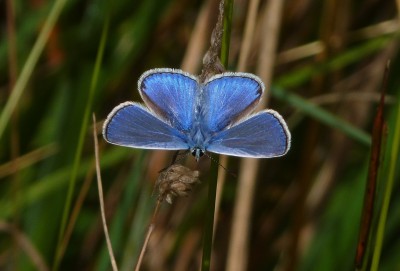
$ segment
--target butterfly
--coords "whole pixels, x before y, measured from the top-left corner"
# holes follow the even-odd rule
[[[213,76],[202,83],[197,77],[178,69],[160,68],[147,71],[140,78],[138,82],[138,90],[146,106],[135,102],[125,102],[114,108],[107,118],[103,126],[103,136],[106,141],[113,144],[122,146],[145,149],[180,150],[189,150],[197,161],[205,152],[210,152],[233,156],[257,158],[268,158],[281,156],[287,153],[290,147],[291,136],[285,121],[275,110],[264,110],[251,115],[260,100],[265,88],[260,78],[250,73],[232,72],[227,72]]]

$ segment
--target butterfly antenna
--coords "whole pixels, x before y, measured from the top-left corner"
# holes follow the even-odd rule
[[[235,178],[237,178],[237,175],[232,171],[228,169],[221,164],[210,155],[209,155],[206,153],[204,153],[210,160],[217,164],[221,167],[228,173]]]

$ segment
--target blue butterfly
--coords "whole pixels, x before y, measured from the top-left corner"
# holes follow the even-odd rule
[[[211,152],[233,156],[259,158],[267,158],[281,156],[287,153],[290,147],[290,133],[284,120],[278,113],[272,110],[264,110],[255,114],[249,115],[255,108],[259,102],[264,91],[264,85],[258,76],[247,73],[238,73],[228,72],[216,75],[203,82],[199,82],[197,77],[177,69],[162,68],[149,70],[142,75],[138,82],[139,92],[147,107],[135,102],[125,102],[114,108],[105,121],[103,128],[103,135],[106,141],[113,144],[135,148],[173,150],[189,150],[197,160],[206,152]]]

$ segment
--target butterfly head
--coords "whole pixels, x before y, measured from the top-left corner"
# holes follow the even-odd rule
[[[200,157],[202,157],[204,155],[205,151],[197,147],[193,148],[190,150],[192,155],[195,157],[196,161],[199,161]]]

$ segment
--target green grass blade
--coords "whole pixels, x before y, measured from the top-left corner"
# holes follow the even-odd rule
[[[397,114],[395,122],[395,127],[391,128],[394,133],[393,137],[391,141],[390,156],[388,172],[388,177],[386,183],[382,205],[378,222],[378,228],[377,228],[375,245],[372,258],[371,271],[375,271],[379,270],[379,266],[380,258],[382,250],[387,218],[391,196],[393,190],[393,186],[395,179],[396,169],[396,165],[399,158],[400,131],[400,104],[397,104]]]
[[[34,69],[43,50],[45,45],[56,22],[59,17],[62,10],[67,0],[56,0],[37,39],[30,53],[18,79],[6,104],[0,117],[0,138],[1,138],[10,119],[12,112],[13,112],[25,89],[28,81],[31,76]]]
[[[337,117],[333,114],[310,102],[303,98],[298,95],[291,93],[279,87],[274,86],[271,90],[274,97],[281,100],[302,111],[306,114],[316,119],[329,126],[339,130],[346,134],[350,137],[362,143],[368,147],[371,143],[371,138],[369,134],[365,132],[343,120]]]
[[[89,92],[89,96],[86,107],[81,128],[80,129],[79,139],[78,144],[75,155],[73,167],[71,173],[69,185],[61,223],[57,248],[53,265],[53,270],[57,270],[62,256],[61,254],[63,250],[62,246],[62,242],[64,233],[66,226],[72,202],[73,195],[77,177],[78,169],[80,164],[84,141],[85,136],[89,122],[90,115],[95,92],[97,86],[98,78],[102,61],[109,28],[109,17],[107,17],[104,23],[102,34],[97,55],[91,83]]]
[[[226,69],[228,66],[229,51],[230,45],[230,41],[232,25],[233,7],[233,1],[231,0],[226,0],[224,10],[224,18],[223,25],[224,31],[222,39],[221,54],[220,58],[221,62]]]

